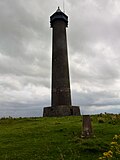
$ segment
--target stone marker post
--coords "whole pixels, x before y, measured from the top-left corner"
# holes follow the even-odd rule
[[[91,137],[93,135],[92,128],[90,115],[83,115],[82,128],[82,133],[81,137],[86,138]]]

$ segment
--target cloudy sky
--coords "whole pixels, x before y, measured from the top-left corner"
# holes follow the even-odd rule
[[[49,19],[50,15],[56,11],[59,5],[62,11],[65,7],[65,12],[69,17],[69,26],[67,30],[68,41],[69,61],[71,82],[72,102],[75,105],[79,105],[82,114],[91,114],[105,112],[116,113],[120,113],[120,0],[114,0],[65,0],[64,5],[62,0],[0,0],[0,117],[9,116],[17,117],[32,116],[42,116],[42,109],[46,106],[50,106],[51,70],[51,54],[52,56],[51,39],[52,29],[50,28]]]

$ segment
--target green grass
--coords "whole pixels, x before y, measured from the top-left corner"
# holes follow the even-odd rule
[[[87,139],[81,139],[82,121],[82,116],[77,117],[73,117],[47,118],[20,118],[16,119],[10,118],[0,120],[0,160],[97,160],[101,156],[103,152],[107,150],[112,139],[115,134],[120,134],[120,115],[114,116],[116,115],[100,115],[96,116],[92,116],[92,124],[95,136],[91,138]]]

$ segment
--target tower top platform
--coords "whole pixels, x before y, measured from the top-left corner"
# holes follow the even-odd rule
[[[66,23],[66,27],[68,27],[68,16],[60,10],[59,6],[57,10],[53,15],[50,16],[50,21],[51,27],[53,27],[53,23],[56,21],[60,20],[65,22]]]

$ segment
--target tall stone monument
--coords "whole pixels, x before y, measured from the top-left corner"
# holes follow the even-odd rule
[[[43,112],[43,116],[45,117],[56,116],[65,116],[76,115],[76,116],[80,115],[80,110],[78,106],[72,106],[71,97],[70,83],[69,74],[68,56],[67,51],[67,45],[66,28],[68,25],[68,16],[61,11],[58,6],[58,8],[57,10],[50,18],[50,22],[52,30],[52,80],[51,99],[51,107],[45,107]]]

